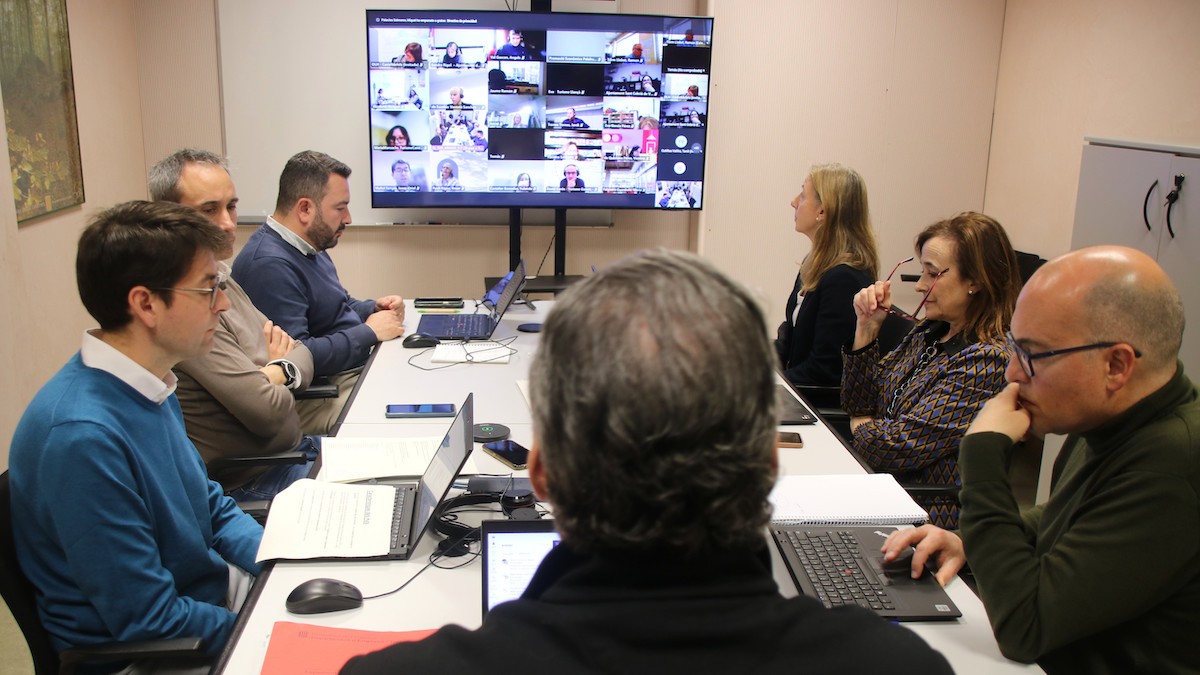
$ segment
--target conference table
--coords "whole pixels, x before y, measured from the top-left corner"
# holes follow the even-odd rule
[[[481,563],[470,557],[442,560],[446,566],[463,564],[450,570],[430,566],[399,592],[383,598],[366,600],[361,608],[324,614],[296,615],[285,611],[285,598],[300,583],[318,577],[329,577],[355,584],[365,597],[392,590],[422,570],[440,537],[427,532],[408,561],[279,561],[268,565],[241,612],[231,638],[213,673],[261,673],[275,622],[376,631],[410,631],[432,629],[452,623],[475,629],[481,624]],[[386,419],[383,410],[390,403],[462,403],[469,393],[474,393],[474,422],[502,423],[511,429],[511,438],[527,447],[533,439],[530,409],[522,390],[538,346],[538,334],[518,331],[518,325],[541,322],[553,306],[553,301],[538,301],[535,308],[514,304],[502,319],[492,339],[515,348],[507,363],[432,364],[432,349],[405,349],[397,339],[377,346],[337,427],[337,437],[441,437],[452,420]],[[957,579],[945,589],[964,615],[957,621],[913,622],[903,624],[944,654],[958,673],[1040,672],[1038,668],[1007,660],[999,652],[980,600],[963,581]],[[867,472],[832,431],[820,422],[812,425],[779,427],[803,434],[803,448],[779,448],[781,474],[853,474]],[[509,475],[514,473],[476,445],[461,474]],[[798,592],[774,545],[770,544],[775,579],[784,595],[793,596]],[[414,332],[421,315],[408,305],[405,332]]]

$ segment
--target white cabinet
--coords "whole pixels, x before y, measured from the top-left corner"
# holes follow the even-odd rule
[[[1171,277],[1183,297],[1187,321],[1181,356],[1186,371],[1194,381],[1200,381],[1200,148],[1154,145],[1088,137],[1083,150],[1071,249],[1100,244],[1117,244],[1139,249],[1154,257]],[[1176,175],[1185,176],[1179,198],[1169,210],[1170,228],[1168,224],[1167,194],[1175,189]]]

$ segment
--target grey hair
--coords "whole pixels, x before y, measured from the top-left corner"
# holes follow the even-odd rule
[[[529,380],[535,428],[557,525],[565,540],[581,551],[643,550],[670,551],[685,556],[713,550],[757,545],[769,516],[768,494],[774,484],[777,413],[774,373],[775,355],[768,340],[764,314],[749,292],[704,260],[685,252],[658,250],[631,257],[574,286],[563,296],[547,319]]]
[[[184,168],[189,164],[206,164],[220,167],[228,173],[229,169],[226,158],[210,151],[196,148],[183,148],[153,164],[148,173],[148,190],[151,201],[166,201],[179,203],[182,199],[179,183]]]
[[[348,179],[351,173],[350,166],[324,153],[308,150],[298,153],[289,159],[280,175],[276,208],[276,212],[284,215],[289,214],[300,198],[307,198],[319,204],[323,200],[330,175],[335,174]]]
[[[1178,290],[1169,283],[1144,283],[1138,275],[1110,274],[1104,276],[1091,285],[1081,305],[1087,308],[1087,326],[1094,342],[1128,342],[1142,353],[1142,361],[1152,369],[1174,371],[1181,347],[1185,321],[1184,305]]]

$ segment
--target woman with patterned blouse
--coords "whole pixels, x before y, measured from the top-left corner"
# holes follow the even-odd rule
[[[1003,387],[1008,355],[1004,338],[1021,284],[1016,256],[1002,227],[992,217],[969,211],[925,228],[916,239],[916,253],[922,272],[915,289],[926,296],[912,317],[924,307],[927,315],[894,351],[881,357],[876,340],[886,313],[904,314],[893,307],[890,277],[860,290],[853,299],[857,323],[850,351],[843,354],[842,405],[850,413],[854,445],[861,458],[875,470],[894,474],[903,484],[959,485],[957,458],[959,442],[981,405]],[[917,498],[929,512],[933,523],[944,528],[957,528],[959,506],[953,497]]]

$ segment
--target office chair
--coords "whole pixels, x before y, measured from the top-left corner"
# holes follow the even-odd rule
[[[71,648],[57,653],[38,617],[34,588],[19,567],[12,524],[11,498],[8,471],[0,475],[0,592],[24,636],[30,651],[36,675],[72,674],[80,664],[89,663],[152,659],[203,659],[202,638],[178,638],[174,639],[102,644]]]

